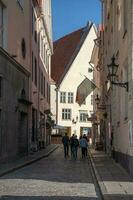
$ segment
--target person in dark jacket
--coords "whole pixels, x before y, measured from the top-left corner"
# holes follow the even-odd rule
[[[77,154],[78,150],[79,142],[76,135],[74,135],[71,141],[72,154],[72,158],[76,160],[77,158]]]
[[[73,145],[74,133],[70,138],[70,144],[71,156],[72,158],[73,154],[72,149]]]
[[[69,154],[69,138],[66,132],[64,137],[63,135],[62,141],[64,148],[64,157],[67,157]]]

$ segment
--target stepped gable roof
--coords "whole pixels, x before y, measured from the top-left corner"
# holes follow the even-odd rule
[[[65,36],[54,42],[53,46],[54,52],[54,53],[52,56],[51,71],[51,75],[52,79],[56,82],[57,85],[59,85],[63,79],[63,78],[69,69],[70,65],[76,56],[83,42],[86,37],[85,31],[86,33],[86,27],[84,27],[69,34]],[[89,25],[89,29],[90,31],[90,26],[93,24]],[[85,33],[85,37],[84,39],[84,35]],[[88,31],[87,32],[88,34]]]

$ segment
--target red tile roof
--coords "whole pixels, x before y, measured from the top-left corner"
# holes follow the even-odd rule
[[[67,70],[68,64],[70,61],[77,47],[81,42],[81,39],[84,33],[84,28],[82,28],[78,30],[69,34],[62,38],[54,42],[54,46],[53,44],[54,49],[54,53],[52,57],[51,72],[51,76],[54,81],[58,84],[63,75]]]

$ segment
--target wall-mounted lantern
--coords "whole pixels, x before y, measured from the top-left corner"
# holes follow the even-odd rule
[[[96,104],[98,105],[100,103],[100,99],[97,93],[95,100]]]
[[[115,81],[117,77],[117,75],[116,75],[119,65],[115,63],[115,59],[114,55],[111,59],[111,63],[107,65],[108,67],[109,75],[108,73],[108,78],[112,84],[122,87],[126,88],[127,92],[128,90],[128,82],[121,83],[119,82],[115,82]]]

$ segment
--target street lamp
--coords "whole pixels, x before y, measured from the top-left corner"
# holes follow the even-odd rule
[[[99,102],[100,104],[100,99],[97,93],[95,100],[95,101],[98,107]]]
[[[108,77],[112,84],[122,87],[126,88],[127,92],[128,90],[128,82],[121,83],[119,82],[115,82],[115,81],[117,77],[117,75],[116,75],[119,65],[118,66],[115,62],[115,58],[113,54],[113,57],[111,59],[111,63],[106,66],[108,66],[108,70],[109,72]]]

